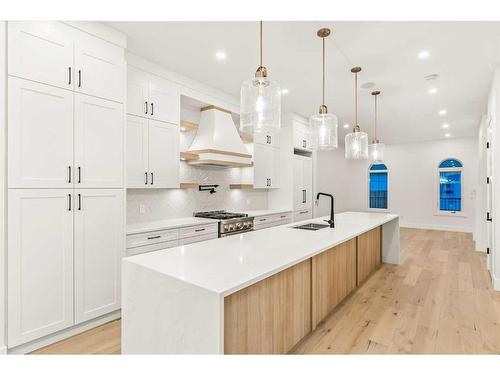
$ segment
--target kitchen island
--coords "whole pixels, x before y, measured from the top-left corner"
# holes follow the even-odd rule
[[[307,223],[321,223],[327,218],[319,218],[281,226],[125,258],[122,269],[122,354],[164,354],[286,353],[315,328],[317,324],[351,292],[375,271],[382,262],[399,264],[399,219],[397,215],[378,213],[344,212],[335,216],[335,228],[326,228],[315,231],[296,229],[292,227]]]

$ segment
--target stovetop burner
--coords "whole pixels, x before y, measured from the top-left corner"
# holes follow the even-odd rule
[[[239,218],[248,217],[248,215],[247,214],[239,213],[233,213],[227,212],[223,210],[222,210],[217,211],[199,212],[194,213],[194,216],[197,217],[213,219],[220,220],[225,220]]]

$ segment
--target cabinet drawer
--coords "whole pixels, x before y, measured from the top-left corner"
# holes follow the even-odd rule
[[[186,238],[197,236],[199,236],[211,233],[217,233],[218,231],[218,223],[214,223],[212,224],[203,225],[181,228],[179,231],[179,238],[183,239]]]
[[[132,235],[127,236],[127,249],[136,247],[141,246],[170,241],[177,240],[178,238],[178,229],[169,229],[171,230],[157,231],[144,233]]]
[[[296,222],[305,220],[312,219],[312,211],[308,209],[304,210],[299,210],[294,212],[293,215],[293,222]]]
[[[180,239],[179,241],[179,245],[185,245],[189,244],[208,240],[218,238],[218,233],[216,232],[212,232],[214,233],[210,233],[202,235],[185,238]]]
[[[177,246],[178,246],[178,242],[179,241],[175,240],[173,241],[169,241],[156,243],[148,245],[131,248],[126,249],[126,256],[131,256],[159,250],[170,248]]]

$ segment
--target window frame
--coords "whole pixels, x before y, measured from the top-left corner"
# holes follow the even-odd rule
[[[448,157],[441,160],[437,165],[435,176],[435,216],[460,217],[468,217],[465,213],[464,185],[464,163],[459,159],[455,157]],[[461,206],[461,211],[446,211],[440,209],[440,172],[460,172],[460,182],[461,188],[460,192]],[[450,159],[454,159],[461,163],[462,167],[446,167],[440,168],[440,165],[445,161]]]
[[[366,201],[367,199],[366,206],[368,211],[386,213],[390,213],[390,198],[389,200],[390,192],[389,194],[390,188],[390,170],[385,162],[379,162],[377,163],[373,163],[368,166],[367,177],[367,188]],[[387,208],[370,208],[370,183],[371,173],[387,173]],[[386,170],[371,170],[371,167],[377,164],[383,164],[386,166]]]

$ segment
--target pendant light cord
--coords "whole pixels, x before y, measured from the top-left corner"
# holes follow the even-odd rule
[[[323,52],[322,65],[322,103],[324,106],[325,102],[325,39],[323,36],[322,41]]]
[[[358,78],[358,74],[356,71],[355,76],[355,126],[358,126],[358,120],[357,116],[358,112],[358,98],[357,94]]]
[[[379,95],[374,95],[375,97],[375,127],[374,125],[375,142],[377,139],[377,96]]]
[[[263,65],[263,21],[260,21],[260,67],[264,66]]]

